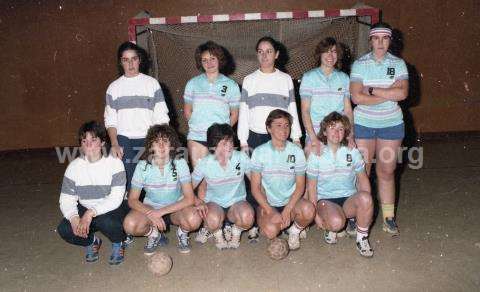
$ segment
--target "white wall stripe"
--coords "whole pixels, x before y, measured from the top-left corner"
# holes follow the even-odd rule
[[[246,13],[245,16],[245,20],[257,20],[261,19],[261,13]]]
[[[277,19],[289,19],[293,18],[293,12],[277,12],[276,15]]]
[[[340,15],[343,16],[353,16],[357,15],[357,13],[356,9],[341,9],[340,11]]]
[[[165,17],[161,17],[159,18],[150,18],[150,24],[164,24],[166,23],[166,19]]]
[[[197,16],[182,16],[181,19],[181,23],[194,23],[198,22],[197,20]]]
[[[214,23],[216,21],[229,21],[229,15],[227,14],[223,14],[219,15],[213,15],[213,19]]]
[[[325,15],[325,14],[324,10],[317,10],[313,11],[308,11],[308,16],[311,17],[324,17]]]

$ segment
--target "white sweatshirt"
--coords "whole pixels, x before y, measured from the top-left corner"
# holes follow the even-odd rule
[[[282,109],[290,113],[293,118],[293,122],[290,136],[295,141],[299,140],[301,136],[301,131],[295,99],[293,84],[291,77],[287,74],[277,69],[272,73],[263,73],[259,69],[244,78],[242,86],[242,93],[240,105],[237,136],[242,146],[247,144],[250,130],[259,134],[268,134],[265,124],[266,120],[270,112],[275,109]]]
[[[157,124],[163,124],[169,122],[168,112],[163,93],[157,80],[147,75],[141,73],[134,77],[128,77],[122,76],[110,84],[107,90],[106,97],[106,103],[104,115],[106,128],[117,128],[117,135],[122,135],[133,139],[144,138],[150,126]]]
[[[126,176],[123,164],[121,160],[110,156],[106,157],[102,156],[100,160],[92,163],[83,157],[78,157],[69,164],[64,175],[59,201],[60,205],[60,209],[65,218],[69,220],[74,216],[78,216],[78,203],[88,209],[92,209],[97,216],[111,211],[117,208],[121,205],[125,192]]]

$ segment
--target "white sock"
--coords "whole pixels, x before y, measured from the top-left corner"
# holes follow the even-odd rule
[[[356,240],[357,242],[362,240],[364,237],[368,237],[369,233],[369,230],[367,226],[367,228],[363,228],[357,225],[357,231]]]
[[[187,234],[188,236],[188,232],[183,230],[179,225],[177,231],[177,236],[179,236],[179,237],[184,234]]]
[[[303,229],[298,226],[296,222],[293,222],[292,226],[288,229],[288,232],[294,234],[299,234]]]
[[[235,235],[240,235],[245,229],[242,228],[234,224],[233,226],[232,224],[232,235],[237,234]]]
[[[150,230],[143,236],[148,237],[157,237],[159,236],[159,232],[157,228],[153,226],[150,226]]]

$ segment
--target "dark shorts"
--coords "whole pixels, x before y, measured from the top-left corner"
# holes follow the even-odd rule
[[[190,140],[196,142],[202,145],[203,145],[203,146],[208,148],[208,146],[207,141],[192,140]]]
[[[331,202],[336,204],[343,208],[343,206],[345,202],[349,197],[339,197],[341,198],[324,199],[319,200],[319,202],[323,200]]]
[[[285,207],[286,206],[283,206],[279,207],[272,207],[274,208],[278,211],[276,212],[282,213]]]
[[[354,126],[354,133],[355,139],[372,139],[395,140],[402,140],[405,134],[404,123],[398,125],[390,127],[382,128],[372,128],[363,126],[356,124]]]
[[[231,225],[234,223],[230,221],[227,216],[229,210],[231,206],[226,208],[222,207],[222,208],[224,212],[225,216],[224,222],[223,223],[223,227],[225,227],[227,225]]]
[[[271,140],[271,138],[269,134],[261,134],[250,131],[249,132],[249,137],[247,141],[249,147],[251,151],[252,151],[259,146]]]
[[[170,219],[171,214],[167,214],[163,216],[162,217],[162,218],[164,221],[167,228],[168,228],[169,225],[171,225],[171,217]],[[159,210],[155,208],[155,206],[150,205],[147,203],[146,205],[153,207],[154,210]]]

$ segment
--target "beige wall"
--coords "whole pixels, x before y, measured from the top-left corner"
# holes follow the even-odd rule
[[[171,1],[119,1],[36,1],[20,4],[15,1],[1,1],[0,6],[0,97],[3,105],[0,109],[1,138],[0,150],[50,147],[75,144],[75,133],[81,123],[89,119],[102,120],[105,90],[109,83],[116,78],[115,53],[117,46],[127,39],[127,20],[142,10],[147,10],[154,16],[168,16],[227,13],[234,12],[283,11],[352,7],[356,1],[194,1],[181,0]],[[417,132],[470,131],[479,131],[480,90],[479,73],[480,31],[478,22],[480,2],[473,0],[451,1],[409,1],[364,1],[368,5],[382,9],[383,19],[402,31],[404,39],[403,58],[418,71],[418,95],[412,99],[410,109]]]

